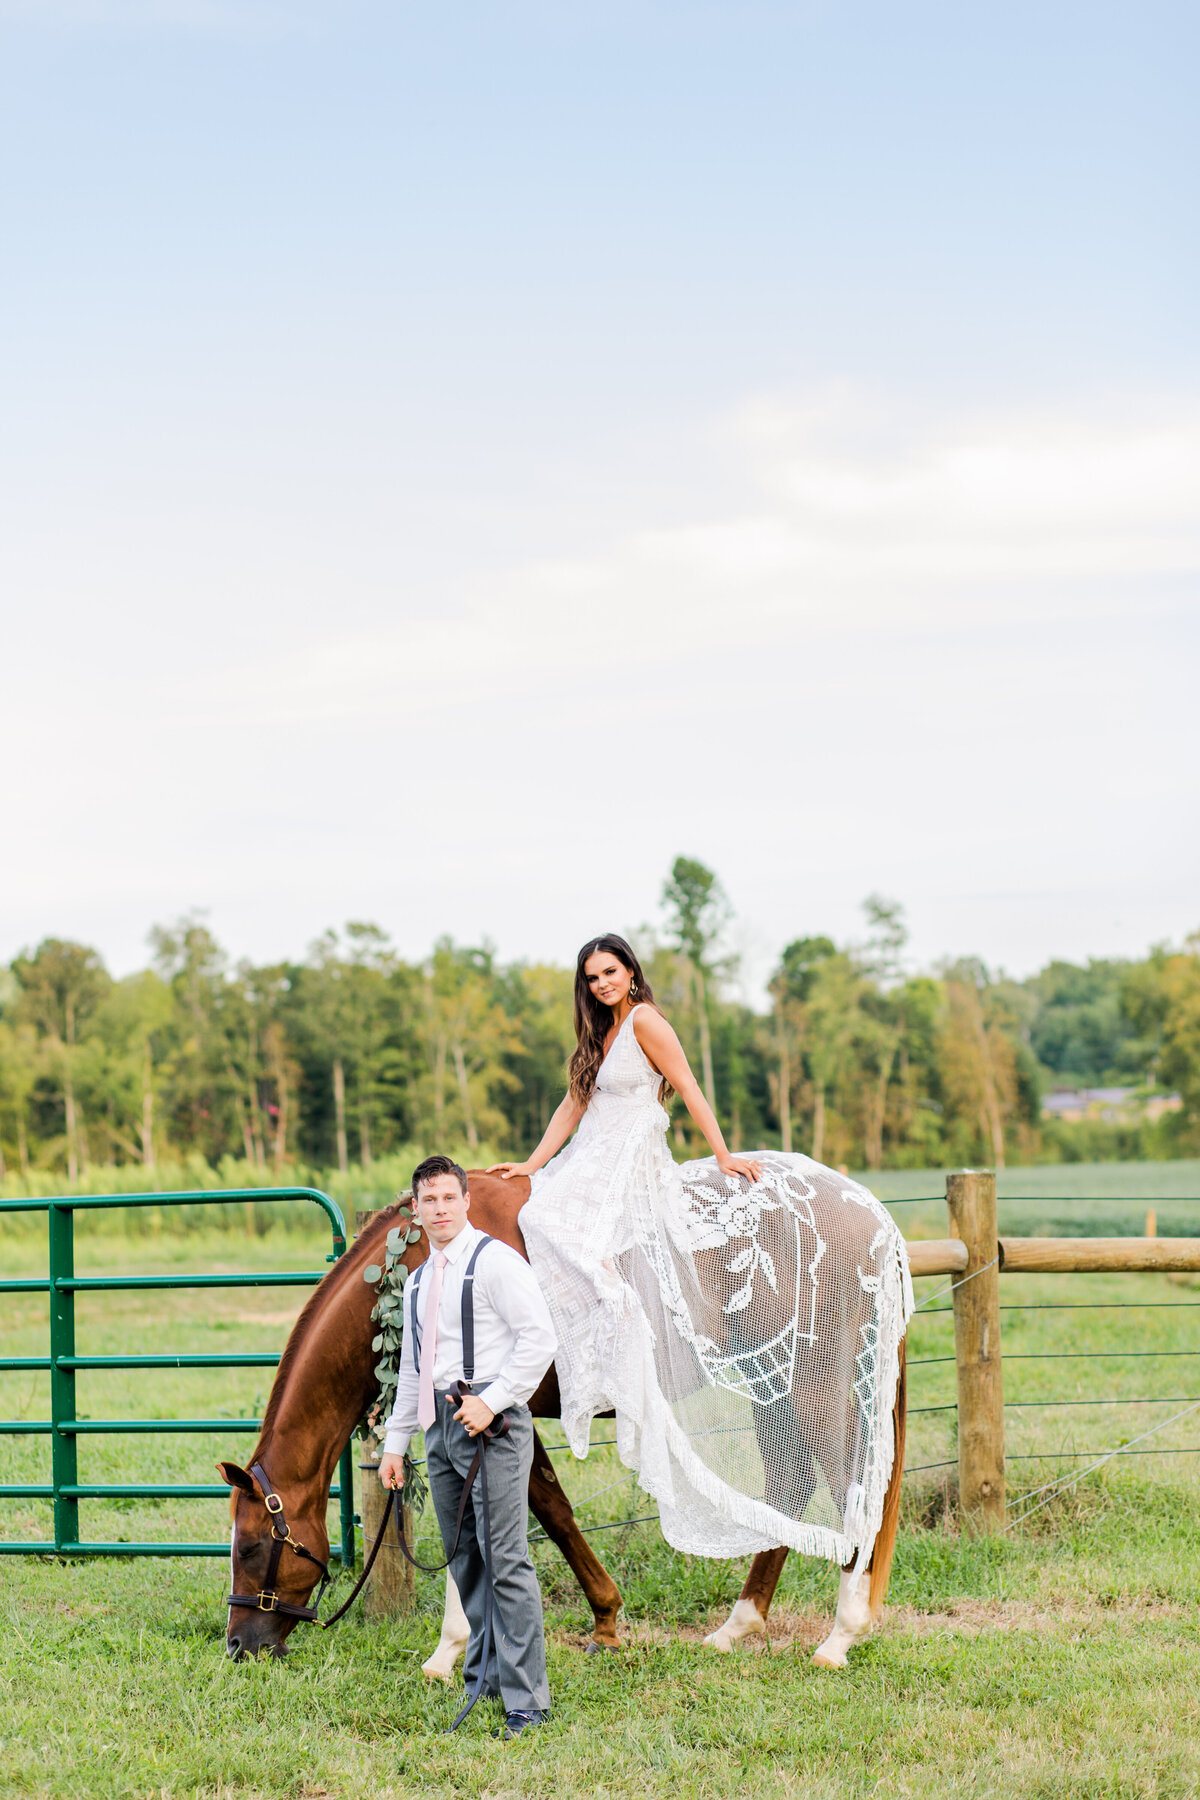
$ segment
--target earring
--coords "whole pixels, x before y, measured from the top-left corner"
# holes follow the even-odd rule
[[[631,1005],[636,1001],[637,990],[636,983],[631,981],[627,997]]]

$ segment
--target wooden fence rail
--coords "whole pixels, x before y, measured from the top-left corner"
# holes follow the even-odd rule
[[[999,1273],[1189,1272],[1200,1271],[1200,1238],[1009,1238],[998,1238]],[[966,1272],[968,1265],[968,1246],[957,1238],[914,1240],[907,1245],[913,1276],[954,1275]]]

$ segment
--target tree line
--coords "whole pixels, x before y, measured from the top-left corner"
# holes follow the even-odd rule
[[[282,1179],[297,1168],[366,1174],[383,1159],[445,1146],[472,1162],[530,1151],[562,1094],[572,1045],[571,971],[551,964],[499,962],[492,948],[440,940],[422,962],[403,960],[379,926],[357,922],[319,937],[302,961],[233,962],[199,915],[151,931],[149,966],[114,980],[93,947],[50,937],[0,970],[0,1178],[19,1185],[40,1172],[80,1183],[101,1167],[136,1166],[148,1180],[164,1165],[230,1167]],[[864,1169],[1191,1153],[1200,1149],[1200,936],[1134,960],[1057,961],[1019,982],[968,958],[912,973],[902,909],[877,896],[866,901],[860,942],[801,936],[786,946],[769,982],[769,1006],[755,1010],[736,998],[736,961],[724,952],[731,915],[716,874],[696,860],[678,857],[663,888],[663,925],[633,934],[650,979],[732,1144],[802,1150],[835,1165]],[[1051,1087],[1116,1085],[1180,1097],[1179,1109],[1152,1120],[1063,1123],[1042,1117],[1042,1095]],[[678,1157],[704,1153],[689,1119],[676,1102],[671,1133]]]

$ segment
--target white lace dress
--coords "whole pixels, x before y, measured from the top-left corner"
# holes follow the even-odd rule
[[[898,1351],[913,1301],[902,1236],[888,1213],[863,1186],[801,1155],[759,1151],[765,1173],[756,1185],[722,1175],[712,1157],[677,1165],[666,1146],[667,1116],[658,1099],[660,1079],[637,1042],[633,1009],[602,1063],[593,1097],[571,1142],[536,1176],[519,1222],[557,1330],[562,1424],[574,1455],[586,1456],[592,1416],[615,1411],[619,1454],[658,1503],[664,1536],[678,1550],[711,1557],[734,1557],[781,1545],[846,1562],[877,1533],[892,1460],[892,1409],[898,1375]]]

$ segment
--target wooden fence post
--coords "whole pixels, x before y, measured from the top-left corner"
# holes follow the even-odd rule
[[[401,1551],[393,1517],[364,1590],[364,1607],[367,1614],[375,1617],[402,1614],[411,1610],[415,1603],[415,1571]],[[360,1466],[362,1483],[361,1511],[363,1534],[364,1557],[368,1554],[381,1522],[386,1496],[377,1474],[380,1452],[377,1447],[365,1446],[365,1456]],[[406,1538],[411,1548],[414,1541],[413,1510],[406,1506],[403,1510]]]
[[[415,1572],[400,1548],[393,1518],[382,1544],[376,1561],[364,1589],[363,1603],[367,1615],[376,1617],[401,1614],[411,1611],[415,1603]],[[364,1559],[368,1553],[380,1526],[386,1497],[377,1472],[382,1452],[379,1444],[367,1441],[360,1466],[361,1488],[361,1513]],[[356,1212],[356,1238],[381,1209],[363,1209]],[[404,1529],[410,1548],[414,1542],[414,1524],[412,1508],[404,1507]]]
[[[1006,1506],[996,1190],[996,1174],[985,1171],[961,1171],[947,1175],[946,1195],[951,1233],[967,1245],[968,1267],[954,1278],[953,1305],[958,1404],[959,1502],[961,1520],[967,1529],[987,1533],[999,1532],[1005,1526]]]

